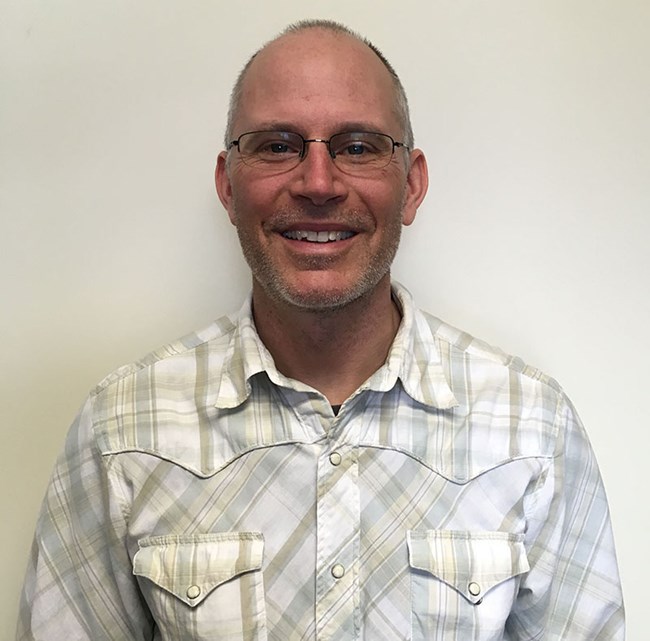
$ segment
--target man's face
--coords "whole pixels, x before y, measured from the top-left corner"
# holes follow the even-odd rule
[[[219,156],[216,176],[218,193],[238,233],[243,252],[254,276],[254,293],[260,289],[273,301],[312,310],[332,309],[350,303],[388,280],[390,266],[398,246],[402,224],[410,224],[426,190],[426,166],[421,152],[413,152],[409,171],[408,151],[398,148],[388,166],[358,175],[345,174],[335,166],[324,144],[310,143],[304,160],[296,167],[283,173],[271,173],[243,164],[236,148]],[[339,132],[364,130],[384,133],[401,142],[404,133],[395,111],[395,96],[390,75],[372,51],[350,37],[313,29],[275,41],[255,58],[245,79],[240,107],[234,122],[233,139],[246,132],[272,129],[299,133],[306,139],[327,139]],[[303,232],[327,234],[336,239],[326,242],[309,241]]]

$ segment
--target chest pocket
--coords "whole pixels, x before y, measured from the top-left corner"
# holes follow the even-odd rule
[[[412,639],[417,641],[458,636],[465,641],[484,641],[502,638],[504,626],[516,597],[519,581],[518,576],[528,571],[529,567],[522,536],[500,532],[472,532],[444,530],[408,531],[407,540],[411,579]]]
[[[261,568],[263,559],[264,542],[261,532],[233,532],[177,536],[161,536],[142,539],[133,560],[133,574],[144,579],[140,581],[140,586],[163,639],[238,641],[267,641],[264,592]]]

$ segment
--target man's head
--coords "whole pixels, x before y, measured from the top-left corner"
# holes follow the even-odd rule
[[[244,79],[251,65],[260,52],[270,44],[281,38],[285,35],[296,34],[312,29],[322,29],[335,34],[346,35],[357,40],[368,47],[380,60],[392,78],[394,89],[394,108],[402,126],[402,139],[411,150],[414,146],[414,136],[411,122],[407,96],[403,86],[394,68],[379,49],[369,40],[340,23],[328,20],[304,20],[290,25],[278,36],[262,47],[251,56],[239,74],[231,93],[224,142],[226,146],[234,139],[234,124],[241,101]]]
[[[297,24],[259,50],[246,66],[233,92],[225,152],[220,153],[216,174],[217,191],[237,231],[254,279],[254,296],[305,309],[320,310],[341,307],[388,284],[390,267],[399,243],[401,224],[410,224],[427,188],[426,165],[422,152],[408,149],[411,135],[405,97],[393,70],[375,48],[340,25],[318,22]],[[388,145],[379,155],[369,142],[351,143],[339,148],[321,143],[338,134],[354,132],[384,134]],[[249,148],[243,133],[277,131],[262,148]],[[293,148],[284,132],[292,132],[311,142]],[[375,154],[387,163],[365,164]],[[296,163],[283,162],[293,154]]]

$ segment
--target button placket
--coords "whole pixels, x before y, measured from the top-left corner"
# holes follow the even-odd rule
[[[354,629],[355,613],[359,607],[358,584],[358,534],[360,515],[360,505],[358,481],[358,465],[354,448],[337,444],[337,448],[326,449],[320,457],[318,467],[317,518],[317,581],[316,630],[318,638],[331,639],[340,633],[340,625],[347,629]],[[342,598],[343,594],[351,597]]]

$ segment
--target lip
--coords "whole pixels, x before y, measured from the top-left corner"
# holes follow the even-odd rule
[[[294,221],[290,223],[278,225],[272,230],[292,247],[297,250],[304,251],[331,251],[335,249],[343,249],[360,231],[352,227],[349,223],[308,220],[309,221]]]
[[[349,249],[351,245],[359,234],[345,225],[330,225],[321,223],[317,224],[296,224],[275,232],[275,234],[285,247],[293,253],[304,254],[331,254],[340,253]],[[328,233],[330,237],[327,241],[309,240],[305,238],[296,238],[286,237],[286,233],[297,234],[301,232],[312,234],[323,234]],[[331,239],[332,234],[339,235],[339,238]],[[342,233],[345,237],[340,237]]]
[[[330,223],[321,221],[317,222],[311,221],[307,221],[303,222],[298,222],[288,225],[280,226],[274,230],[280,233],[295,231],[308,231],[319,232],[324,231],[347,232],[358,233],[358,231],[350,226],[343,223],[329,222]]]
[[[336,231],[332,230],[314,231],[301,229],[303,230],[294,230],[283,232],[282,235],[285,239],[297,241],[303,241],[322,244],[324,243],[339,242],[350,239],[355,235],[354,232],[348,231]]]

